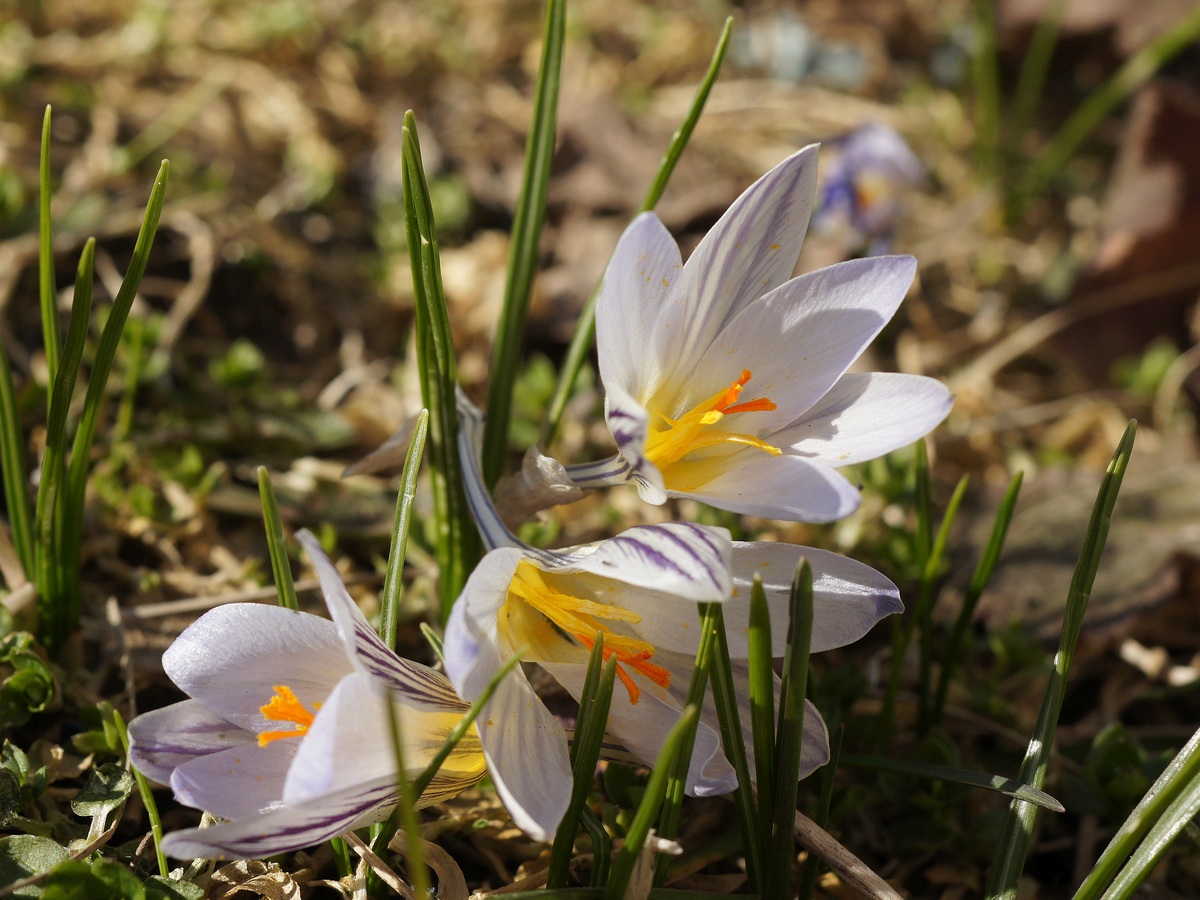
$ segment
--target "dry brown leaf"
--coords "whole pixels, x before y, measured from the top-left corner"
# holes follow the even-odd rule
[[[276,863],[254,860],[241,860],[223,866],[212,874],[208,895],[211,900],[218,900],[238,894],[250,894],[270,900],[301,900],[300,885]]]

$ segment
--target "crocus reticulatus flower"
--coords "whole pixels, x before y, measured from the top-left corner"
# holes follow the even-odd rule
[[[347,592],[333,565],[310,533],[298,534],[318,575],[332,620],[275,606],[241,603],[215,607],[186,629],[163,656],[165,672],[191,699],[138,716],[129,725],[132,761],[144,774],[171,787],[178,801],[228,820],[210,827],[184,830],[167,835],[163,850],[177,858],[259,858],[316,844],[360,826],[382,820],[397,803],[396,755],[386,706],[391,701],[397,716],[408,777],[421,773],[468,708],[441,673],[397,656],[373,631]],[[479,780],[486,771],[476,732],[470,731],[457,746],[418,801],[420,807],[448,798]]]
[[[789,544],[732,542],[726,529],[683,523],[635,527],[600,543],[555,552],[524,546],[505,528],[480,477],[476,449],[482,421],[477,410],[460,401],[460,447],[469,502],[489,552],[470,577],[450,616],[444,647],[447,674],[463,699],[477,699],[505,661],[524,648],[522,661],[539,664],[578,701],[595,637],[603,632],[603,656],[619,660],[607,734],[643,763],[652,764],[684,706],[698,647],[700,602],[722,602],[739,703],[749,741],[748,627],[750,588],[755,573],[761,573],[772,614],[774,653],[784,653],[791,581],[800,558],[807,557],[814,572],[814,652],[859,640],[879,619],[903,609],[895,586],[873,569],[832,553]],[[552,835],[566,807],[572,780],[565,732],[518,667],[506,676],[476,723],[492,779],[517,825],[543,840]],[[715,710],[710,699],[703,712],[685,789],[694,796],[727,793],[736,787],[736,775],[721,750]],[[818,710],[807,705],[801,773],[806,774],[828,761],[827,732]]]
[[[875,458],[914,441],[943,420],[951,405],[949,390],[932,378],[902,374],[846,372],[895,312],[916,273],[915,260],[902,256],[852,260],[792,278],[813,203],[818,148],[811,146],[783,161],[739,197],[683,264],[677,244],[654,213],[639,215],[621,237],[606,273],[596,308],[597,354],[606,396],[606,418],[619,452],[613,459],[566,468],[573,481],[584,488],[634,481],[643,500],[660,505],[670,496],[693,498],[731,511],[787,520],[828,521],[847,515],[859,505],[859,491],[834,468]]]
[[[837,237],[847,251],[865,250],[866,255],[878,255],[888,252],[893,232],[902,209],[902,197],[905,190],[921,185],[925,179],[925,169],[902,136],[888,125],[878,122],[867,122],[834,141],[832,162],[823,170],[818,205],[812,225],[815,232]]]

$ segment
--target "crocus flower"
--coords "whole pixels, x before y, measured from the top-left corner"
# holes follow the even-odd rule
[[[895,225],[901,211],[901,196],[904,189],[920,185],[925,179],[925,170],[903,137],[887,124],[868,121],[833,142],[834,157],[823,173],[818,208],[812,223],[814,230],[820,233],[838,236],[847,250],[866,250],[867,255],[877,255],[887,252]]]
[[[681,713],[692,676],[699,635],[698,603],[722,602],[740,709],[747,711],[744,726],[749,736],[748,637],[750,585],[756,572],[762,574],[773,621],[774,653],[784,653],[790,584],[800,557],[807,557],[814,571],[814,652],[856,641],[880,619],[903,609],[895,585],[871,568],[828,552],[788,544],[732,542],[726,529],[683,523],[636,527],[596,544],[559,551],[540,550],[520,543],[504,526],[480,477],[476,450],[483,417],[460,400],[460,448],[469,501],[485,544],[492,548],[469,578],[447,624],[444,646],[447,674],[462,697],[477,699],[504,661],[524,647],[523,661],[539,664],[578,700],[597,633],[603,633],[605,658],[618,657],[616,683],[607,733],[646,765],[654,762],[668,732]],[[480,740],[495,785],[518,827],[543,840],[553,833],[569,800],[572,778],[564,730],[539,699],[521,669],[507,674],[478,721]],[[715,709],[710,699],[704,708],[685,787],[696,797],[727,793],[736,787],[736,775],[721,750]],[[807,705],[801,774],[807,774],[828,760],[827,732],[818,710]]]
[[[316,844],[357,827],[382,820],[397,803],[396,758],[386,705],[390,700],[397,714],[409,778],[421,772],[468,709],[442,674],[399,657],[380,640],[348,594],[331,562],[309,532],[297,535],[317,571],[332,620],[275,606],[239,603],[214,608],[188,627],[163,655],[165,672],[191,699],[138,716],[129,725],[132,761],[147,776],[170,785],[178,801],[229,820],[208,828],[187,829],[166,836],[163,850],[173,857],[259,858]],[[422,807],[450,797],[479,780],[486,768],[473,731],[459,743],[417,803]]]
[[[846,372],[895,312],[915,275],[915,260],[903,256],[852,260],[792,278],[813,201],[818,148],[810,146],[777,165],[736,200],[684,265],[675,242],[654,213],[641,214],[624,233],[609,264],[597,305],[597,353],[606,396],[606,418],[620,454],[602,462],[568,467],[569,476],[583,488],[634,481],[643,500],[660,505],[670,496],[687,496],[731,511],[789,520],[830,521],[854,511],[860,500],[857,489],[834,468],[881,456],[924,435],[946,416],[952,400],[945,386],[930,378],[900,374]]]

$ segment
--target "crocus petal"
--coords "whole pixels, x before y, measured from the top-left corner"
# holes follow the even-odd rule
[[[675,241],[654,213],[643,213],[630,224],[619,241],[607,268],[596,307],[596,337],[601,378],[608,389],[619,388],[631,396],[641,396],[648,385],[656,383],[662,374],[655,369],[654,338],[654,323],[680,275],[681,257]]]
[[[239,819],[278,804],[283,794],[284,780],[298,745],[297,739],[280,739],[261,747],[254,742],[196,758],[175,768],[169,782],[176,799],[183,804],[207,811],[222,818]]]
[[[515,824],[536,839],[547,841],[556,829],[570,799],[572,776],[565,734],[560,724],[541,702],[518,667],[505,676],[475,724],[493,781]],[[468,702],[478,698],[503,663],[496,620],[522,552],[504,547],[487,554],[470,577],[447,622],[444,645],[447,674],[456,689]]]
[[[661,472],[645,458],[644,452],[648,431],[648,412],[618,385],[606,389],[605,408],[606,421],[617,445],[619,453],[628,465],[628,474],[624,477],[635,482],[640,496],[646,502],[660,506],[666,499]]]
[[[832,521],[847,515],[857,508],[861,499],[856,487],[829,466],[786,453],[779,456],[767,456],[755,449],[746,449],[730,456],[724,470],[710,481],[686,493],[672,492],[672,496],[687,496],[726,510],[769,518],[816,522]]]
[[[678,719],[685,701],[670,694],[660,698],[648,681],[634,674],[634,678],[643,688],[637,703],[633,704],[619,683],[615,685],[606,731],[645,765],[651,766],[655,763],[667,735]],[[736,774],[721,750],[719,732],[703,721],[699,723],[685,789],[689,795],[704,797],[728,793],[737,788]],[[544,668],[578,701],[581,697],[587,666],[564,664],[544,664]],[[685,698],[695,661],[673,656],[663,659],[672,674],[672,687],[682,683],[682,697]]]
[[[893,316],[909,288],[917,268],[913,257],[897,256],[853,260],[824,268],[792,279],[745,309],[716,335],[687,380],[681,384],[682,395],[661,399],[671,409],[686,410],[730,385],[744,368],[753,372],[744,397],[766,397],[775,403],[776,410],[745,415],[757,434],[790,423],[820,400]],[[728,428],[742,431],[735,417]]]
[[[257,740],[255,734],[239,728],[194,700],[186,700],[164,708],[141,714],[129,722],[130,757],[136,768],[149,778],[168,785],[173,770],[192,759]]]
[[[851,373],[843,376],[819,402],[796,421],[770,438],[794,452],[835,466],[848,465],[875,458],[912,443],[930,431],[946,417],[953,403],[953,397],[943,384],[929,377],[892,373]]]
[[[297,539],[303,546],[318,576],[326,603],[348,655],[354,660],[358,668],[388,687],[402,694],[407,702],[424,705],[434,710],[458,706],[462,703],[444,677],[428,668],[399,657],[386,645],[370,625],[348,593],[335,567],[312,534],[304,529],[296,534]]]
[[[238,603],[213,608],[188,627],[162,656],[165,672],[178,687],[216,714],[241,727],[258,732],[273,727],[259,710],[271,699],[274,685],[287,685],[307,708],[322,701],[337,682],[354,668],[344,652],[332,621],[276,606]]]
[[[729,576],[731,544],[726,529],[679,522],[631,528],[597,545],[595,551],[555,570],[559,572],[576,572],[599,576],[637,588],[669,594],[676,599],[695,602],[720,602],[728,597],[732,588]]]
[[[723,606],[730,656],[736,658],[747,657],[750,596],[754,574],[761,574],[771,616],[773,656],[785,653],[792,578],[801,558],[807,558],[813,573],[813,626],[811,652],[820,652],[860,640],[881,618],[904,611],[898,589],[890,580],[869,566],[828,551],[791,544],[764,542],[735,542],[733,556],[734,597]]]
[[[236,821],[222,823],[208,828],[189,829],[169,834],[164,838],[163,849],[166,854],[178,859],[206,858],[223,859],[257,859],[318,844],[358,827],[382,820],[394,805],[396,799],[394,776],[374,783],[366,783],[336,794],[327,795],[309,803],[280,807]]]
[[[670,295],[656,326],[654,351],[667,373],[664,383],[687,377],[715,336],[743,307],[789,279],[795,266],[807,227],[815,190],[818,147],[812,145],[791,156],[756,181],[730,207],[702,241],[685,265],[677,290]]]

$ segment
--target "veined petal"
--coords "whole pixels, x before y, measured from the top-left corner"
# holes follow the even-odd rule
[[[149,778],[167,785],[174,768],[195,758],[247,743],[256,741],[256,734],[239,728],[194,700],[186,700],[167,707],[138,715],[129,723],[130,757],[136,768]]]
[[[258,732],[272,727],[259,708],[270,700],[274,685],[287,685],[307,708],[323,701],[334,685],[354,668],[344,652],[333,623],[320,617],[271,605],[236,603],[213,608],[185,630],[163,655],[164,670],[177,686],[212,712],[241,727]]]
[[[223,859],[257,859],[318,844],[355,828],[383,820],[396,803],[394,777],[371,783],[364,783],[335,794],[327,795],[308,803],[281,807],[235,821],[226,822],[207,828],[188,829],[170,834],[164,838],[163,849],[166,854],[178,859],[204,858]]]
[[[676,654],[663,654],[663,663],[672,673],[670,692],[658,691],[647,679],[633,675],[643,689],[637,704],[632,704],[618,685],[613,694],[607,732],[647,766],[654,764],[668,733],[681,714],[695,661]],[[713,724],[703,721],[699,722],[685,789],[689,795],[704,797],[729,793],[737,787],[736,774],[721,750],[719,734]],[[546,664],[545,668],[575,699],[579,701],[586,675],[586,665]]]
[[[672,492],[672,496],[687,496],[726,510],[769,518],[815,522],[833,521],[855,511],[861,499],[856,487],[829,466],[788,453],[778,456],[768,456],[748,448],[731,455],[717,476],[687,492]]]
[[[744,399],[766,397],[776,405],[773,411],[749,413],[730,419],[729,429],[763,434],[791,422],[819,401],[890,320],[909,288],[917,268],[913,257],[895,256],[853,260],[823,268],[788,281],[742,311],[715,336],[674,398],[654,398],[672,408],[683,411],[726,387],[744,369],[753,371]]]
[[[572,777],[565,734],[560,724],[541,702],[518,667],[505,676],[475,725],[497,791],[517,826],[538,840],[548,840],[559,824],[569,801]],[[467,702],[478,698],[506,660],[502,655],[517,648],[500,647],[497,618],[522,552],[504,547],[487,554],[470,577],[447,622],[444,645],[447,674],[457,690]]]
[[[461,702],[445,678],[429,668],[399,657],[379,637],[348,593],[335,567],[312,534],[303,529],[295,536],[304,548],[320,580],[323,595],[345,650],[359,670],[378,680],[380,684],[400,693],[407,702],[424,705],[434,710],[457,707]]]
[[[806,231],[816,186],[817,146],[812,144],[789,157],[759,179],[737,199],[705,237],[685,265],[678,290],[667,299],[655,329],[656,343],[655,352],[669,367],[665,382],[686,380],[717,333],[748,304],[777,287],[792,275]]]
[[[846,645],[860,639],[882,618],[904,611],[898,589],[890,580],[869,566],[832,552],[791,544],[764,542],[734,542],[733,561],[734,597],[722,607],[731,658],[745,658],[748,654],[748,629],[751,586],[755,572],[761,574],[771,615],[773,656],[782,656],[786,649],[791,584],[800,558],[807,558],[813,573],[813,626],[811,652],[818,652]]]
[[[296,753],[281,794],[287,806],[318,799],[324,795],[344,791],[362,783],[395,776],[396,763],[385,698],[365,673],[354,673],[341,681],[315,716]],[[459,700],[439,713],[407,705],[400,693],[394,695],[408,778],[422,772],[468,707]],[[442,770],[447,779],[454,773],[464,789],[484,775],[483,758],[475,735],[467,735],[450,756]]]
[[[631,528],[598,544],[592,552],[554,570],[560,572],[574,572],[595,575],[641,589],[661,592],[682,600],[697,602],[721,602],[729,596],[732,586],[729,576],[731,545],[726,529],[679,522]]]
[[[653,323],[676,285],[683,264],[675,241],[654,213],[642,213],[628,226],[618,243],[606,271],[596,306],[596,341],[601,379],[608,390],[618,388],[636,398],[656,384],[661,376]]]
[[[646,502],[660,506],[666,499],[661,472],[644,456],[648,430],[648,412],[618,385],[606,389],[605,408],[606,421],[617,445],[619,454],[629,464],[629,473],[624,477],[635,482],[640,496]]]
[[[180,803],[207,811],[223,818],[237,819],[279,804],[283,795],[284,780],[297,749],[298,739],[275,740],[263,747],[254,742],[198,757],[176,768],[171,775],[169,783],[176,798]]]
[[[915,441],[929,432],[945,418],[953,403],[953,397],[943,384],[929,377],[892,373],[852,373],[843,376],[816,405],[771,438],[796,453],[836,466],[848,465],[876,458]]]

